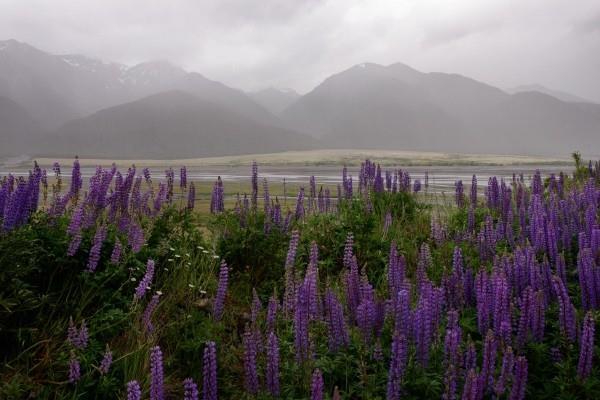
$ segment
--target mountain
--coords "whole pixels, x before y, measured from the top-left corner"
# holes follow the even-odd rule
[[[0,42],[0,95],[12,99],[22,105],[44,128],[52,130],[73,119],[80,118],[105,108],[132,101],[154,94],[170,90],[185,90],[199,97],[217,104],[261,123],[281,125],[281,121],[241,91],[208,79],[197,73],[191,73],[166,61],[156,61],[146,62],[130,67],[122,64],[102,61],[79,55],[54,55],[44,52],[25,43],[9,40]]]
[[[528,92],[537,92],[548,95],[555,98],[565,102],[586,103],[594,103],[591,101],[583,98],[563,91],[556,90],[550,89],[541,85],[537,84],[533,84],[529,85],[524,85],[518,86],[514,88],[509,89],[508,92],[513,94],[517,93]]]
[[[87,117],[69,122],[50,135],[46,152],[56,156],[77,154],[83,157],[140,158],[163,159],[273,152],[293,149],[300,150],[318,147],[318,142],[312,137],[281,128],[262,124],[248,117],[217,104],[203,100],[189,93],[181,91],[167,91],[128,103],[102,110]]]
[[[386,148],[462,152],[477,152],[527,154],[563,154],[580,149],[600,154],[600,142],[596,139],[600,133],[600,105],[585,103],[568,103],[547,95],[535,92],[509,94],[497,88],[460,75],[434,72],[423,73],[403,64],[381,65],[365,62],[328,78],[310,92],[300,98],[281,113],[281,117],[293,128],[318,135],[328,146],[340,148]]]
[[[18,152],[26,152],[29,147],[38,135],[40,129],[38,125],[25,109],[15,102],[5,97],[0,96],[0,156],[8,156],[16,154],[14,150]]]
[[[249,93],[249,96],[256,102],[272,113],[278,115],[301,96],[298,93],[292,89],[278,89],[270,87],[259,91]]]

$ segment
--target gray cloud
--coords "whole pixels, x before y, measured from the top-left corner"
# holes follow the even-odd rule
[[[600,3],[596,0],[579,0],[575,2],[559,0],[466,0],[441,2],[433,0],[264,0],[259,2],[247,0],[173,0],[168,2],[156,0],[99,0],[95,1],[59,0],[0,0],[0,38],[15,38],[54,53],[82,53],[108,60],[133,63],[150,59],[168,59],[186,68],[243,89],[252,90],[272,85],[308,91],[328,75],[364,61],[383,63],[403,62],[425,71],[456,72],[503,87],[537,83],[600,101],[600,42],[599,27]]]

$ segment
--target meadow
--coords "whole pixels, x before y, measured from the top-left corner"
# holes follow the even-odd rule
[[[340,184],[314,179],[284,186],[261,177],[260,164],[246,158],[250,182],[201,182],[188,179],[188,169],[171,166],[157,175],[144,164],[98,167],[84,179],[80,161],[54,163],[47,171],[35,163],[27,175],[0,177],[0,398],[5,399],[275,399],[449,399],[600,398],[599,348],[595,330],[600,310],[600,162],[584,163],[578,155],[565,172],[506,178],[456,180],[449,195],[433,194],[428,174],[414,176],[383,154],[379,163],[344,159],[357,169],[340,168]]]

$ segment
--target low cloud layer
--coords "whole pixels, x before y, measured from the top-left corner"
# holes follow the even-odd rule
[[[406,1],[362,0],[264,0],[259,2],[247,0],[173,0],[168,2],[152,0],[44,1],[0,0],[0,39],[14,38],[53,53],[81,53],[128,64],[153,59],[166,59],[211,78],[249,91],[269,86],[290,87],[307,92],[329,75],[365,60],[382,64],[403,62],[423,71],[457,72],[504,88],[534,83],[569,92],[600,102],[600,3],[596,0],[464,0],[460,1],[410,0]]]

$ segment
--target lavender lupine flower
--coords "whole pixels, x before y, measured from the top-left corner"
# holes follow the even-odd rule
[[[145,331],[149,334],[154,331],[154,326],[152,322],[152,316],[159,302],[160,296],[159,294],[155,294],[150,301],[146,307],[143,313],[142,317],[142,321]]]
[[[584,319],[580,341],[580,353],[577,372],[580,379],[585,379],[590,375],[592,367],[592,361],[594,350],[594,341],[595,325],[593,316],[591,311],[588,311]]]
[[[155,346],[151,349],[150,362],[151,366],[150,389],[150,400],[164,400],[164,380],[163,361],[163,357],[162,352],[159,346]]]
[[[404,374],[408,355],[408,344],[405,336],[396,332],[393,339],[392,346],[390,363],[388,371],[387,392],[387,400],[398,400],[400,397],[401,381]]]
[[[76,200],[78,197],[79,192],[82,186],[82,182],[80,165],[78,157],[74,160],[71,178],[71,184],[70,193],[72,198]]]
[[[415,180],[413,184],[413,192],[416,193],[420,192],[422,187],[421,182],[419,179],[415,179]]]
[[[199,393],[197,385],[193,380],[192,378],[187,378],[183,381],[184,387],[184,400],[198,400],[199,398]]]
[[[154,275],[155,269],[155,265],[154,260],[148,259],[146,267],[146,271],[143,277],[140,281],[138,285],[134,294],[134,299],[139,300],[144,297],[145,293],[149,288],[152,282]]]
[[[208,341],[204,350],[203,367],[203,400],[217,400],[218,389],[217,382],[217,369],[216,344],[212,341]]]
[[[563,280],[555,276],[552,279],[553,288],[558,300],[559,308],[559,321],[561,333],[571,342],[575,342],[576,336],[575,309],[571,301]]]
[[[127,383],[127,400],[141,400],[141,394],[142,396],[140,384],[135,380],[133,380]]]
[[[79,360],[72,354],[69,363],[69,383],[73,384],[79,381],[81,377],[80,364]]]
[[[341,348],[349,344],[349,337],[343,311],[343,307],[336,296],[331,289],[328,288],[325,295],[325,316],[328,329],[328,335],[329,349],[331,352],[335,352]]]
[[[133,221],[131,221],[128,231],[128,235],[127,239],[133,253],[138,253],[141,249],[144,243],[144,234],[143,230],[140,225]]]
[[[108,346],[109,345],[107,345],[103,358],[99,367],[99,369],[100,373],[104,375],[108,374],[109,371],[113,361],[113,355]]]
[[[311,388],[311,400],[323,400],[324,390],[324,386],[323,377],[321,372],[318,368],[312,373]]]
[[[467,371],[476,367],[477,359],[477,354],[474,343],[473,342],[469,336],[468,341],[467,348],[465,352],[464,362],[463,369]]]
[[[89,272],[94,272],[96,269],[100,258],[100,254],[102,246],[107,234],[107,228],[105,225],[101,225],[96,231],[91,247],[86,271]]]
[[[84,320],[83,319],[78,330],[74,324],[71,318],[69,322],[68,333],[68,340],[72,346],[78,349],[83,349],[87,347],[89,339],[88,329]]]
[[[413,327],[417,358],[420,364],[425,367],[428,365],[429,357],[430,345],[432,337],[432,323],[433,319],[432,310],[432,305],[429,296],[422,295],[419,300],[417,306],[414,311],[413,318]]]
[[[525,392],[528,373],[528,368],[527,359],[522,356],[516,358],[514,376],[512,388],[510,394],[508,398],[510,400],[521,400],[525,398]]]
[[[119,239],[116,239],[114,245],[111,255],[111,260],[109,261],[113,264],[117,264],[120,262],[122,251],[122,245]]]
[[[389,229],[392,223],[392,216],[390,211],[388,210],[386,213],[384,220],[383,228],[383,232],[384,236],[387,235]]]
[[[279,344],[278,339],[274,332],[270,332],[267,341],[267,348],[266,350],[267,354],[266,377],[266,385],[269,392],[273,397],[278,397],[280,392],[279,377]]]
[[[217,290],[213,306],[213,315],[216,321],[221,319],[223,312],[225,299],[226,297],[228,285],[228,267],[225,261],[222,260],[219,273],[219,278]]]
[[[258,352],[254,334],[249,327],[246,327],[243,338],[244,354],[245,388],[247,392],[253,395],[257,394],[259,390],[259,386],[257,370],[257,358]]]
[[[460,366],[461,356],[460,348],[462,332],[458,324],[458,313],[455,309],[448,312],[448,324],[444,343],[445,357],[444,366],[446,370],[445,377],[445,392],[443,396],[444,400],[451,400],[456,398],[456,390],[458,374],[458,370]]]
[[[514,354],[512,349],[509,345],[504,351],[500,373],[494,387],[494,392],[499,399],[505,392],[507,383],[513,379],[512,377],[514,362]]]

